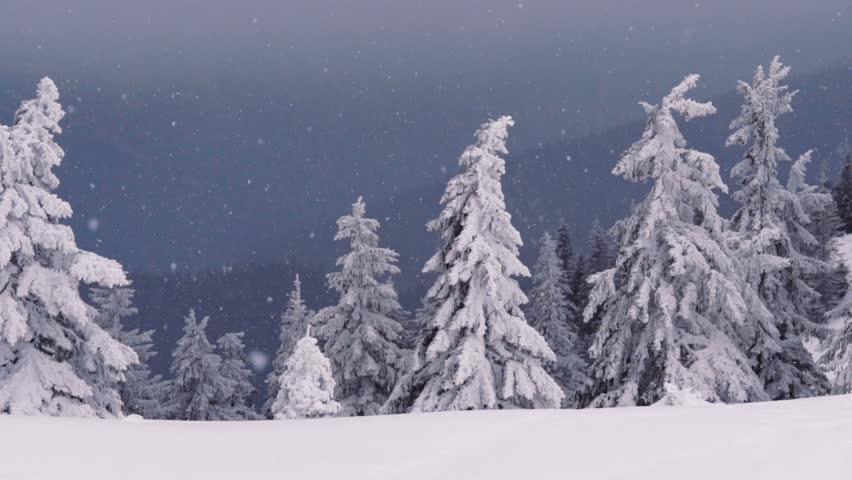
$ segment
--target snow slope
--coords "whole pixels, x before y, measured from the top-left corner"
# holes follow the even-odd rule
[[[93,480],[231,479],[500,479],[774,479],[844,479],[852,476],[852,395],[813,399],[731,406],[625,408],[576,411],[488,411],[333,419],[228,423],[140,421],[133,422],[0,416],[0,480],[80,479]]]

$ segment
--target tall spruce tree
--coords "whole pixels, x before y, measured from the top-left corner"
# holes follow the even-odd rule
[[[372,415],[378,413],[394,387],[407,352],[402,348],[403,328],[400,321],[405,315],[390,277],[399,273],[397,262],[398,254],[391,249],[379,247],[379,222],[366,217],[366,205],[360,197],[352,206],[352,214],[341,217],[337,222],[339,228],[334,240],[349,240],[350,251],[337,260],[340,271],[328,275],[329,287],[340,294],[338,305],[325,308],[318,312],[315,320],[318,336],[323,343],[323,349],[331,361],[337,385],[337,394],[344,415]]]
[[[171,371],[174,376],[172,383],[173,389],[170,402],[165,405],[171,418],[179,420],[228,420],[227,412],[223,412],[220,400],[231,388],[230,382],[221,374],[222,360],[208,340],[206,333],[209,317],[205,317],[198,322],[194,309],[190,311],[185,319],[184,334],[177,342],[177,346],[173,353],[173,360]]]
[[[777,117],[792,111],[791,101],[795,93],[782,84],[790,70],[775,56],[766,72],[759,66],[751,84],[739,82],[738,90],[745,99],[740,116],[731,123],[732,132],[726,145],[749,145],[743,159],[733,168],[732,173],[740,188],[732,197],[742,205],[732,218],[732,228],[739,233],[741,261],[747,280],[758,292],[765,305],[771,310],[779,336],[778,341],[768,341],[749,347],[757,369],[772,399],[797,398],[824,394],[827,390],[826,379],[802,344],[802,336],[820,328],[809,316],[820,295],[805,281],[828,268],[825,263],[809,255],[806,251],[815,245],[815,240],[807,228],[810,222],[809,211],[817,210],[830,199],[825,195],[804,190],[804,175],[796,170],[806,166],[806,159],[791,169],[791,178],[787,189],[778,180],[778,161],[791,161],[785,151],[778,146],[779,134],[776,124]]]
[[[271,409],[272,403],[276,400],[280,386],[278,382],[284,371],[284,367],[287,360],[291,355],[296,345],[301,338],[315,313],[307,307],[302,297],[301,290],[301,282],[297,273],[294,282],[294,286],[289,295],[287,308],[282,315],[279,336],[279,346],[272,364],[272,370],[266,379],[267,395],[262,411],[267,418],[273,418],[273,414]]]
[[[654,182],[650,193],[628,218],[619,222],[614,229],[620,250],[614,267],[590,277],[594,285],[584,316],[587,320],[600,311],[601,324],[592,347],[591,385],[586,400],[594,407],[707,402],[740,402],[768,399],[762,385],[741,348],[740,334],[756,316],[766,328],[771,328],[770,317],[752,290],[738,275],[735,259],[725,246],[724,220],[717,213],[718,199],[713,190],[727,191],[713,156],[688,148],[673,114],[680,114],[687,120],[716,113],[712,103],[701,103],[685,97],[697,84],[699,76],[690,74],[657,105],[641,103],[649,117],[642,137],[625,152],[612,172],[632,182]]]
[[[123,372],[138,360],[134,350],[114,339],[94,321],[93,309],[80,298],[80,282],[110,288],[127,284],[122,267],[116,262],[79,249],[71,228],[61,223],[72,216],[71,206],[54,194],[60,182],[52,170],[62,162],[64,153],[53,137],[62,132],[59,123],[65,115],[58,101],[59,91],[51,79],[43,78],[37,86],[37,98],[24,102],[18,110],[12,128],[0,126],[0,245],[0,398],[0,413],[33,415],[114,417],[121,414],[119,396],[114,386],[123,379]]]
[[[412,360],[411,371],[399,382],[384,411],[431,411],[485,409],[507,406],[534,407],[559,407],[564,395],[558,384],[544,369],[544,363],[557,360],[541,334],[527,324],[521,307],[528,301],[514,277],[529,276],[529,270],[518,260],[518,247],[523,243],[505,208],[501,179],[505,171],[505,162],[499,155],[507,153],[505,142],[512,119],[507,116],[483,124],[476,134],[476,143],[465,150],[459,162],[463,171],[451,179],[440,202],[445,206],[439,218],[428,223],[428,230],[440,232],[442,244],[439,250],[426,264],[423,271],[437,273],[438,277],[427,294],[425,311],[430,314]]]
[[[115,339],[133,349],[137,354],[139,361],[125,372],[125,381],[120,383],[116,387],[120,395],[125,414],[136,414],[148,418],[162,418],[161,405],[166,398],[169,388],[168,382],[159,375],[153,375],[147,362],[158,353],[154,351],[153,330],[126,329],[122,320],[139,312],[133,305],[134,290],[129,287],[110,288],[90,288],[90,298],[97,311],[96,322]]]
[[[220,392],[220,397],[217,401],[222,419],[227,420],[254,420],[260,418],[250,404],[254,388],[252,384],[252,371],[246,367],[246,358],[245,347],[243,342],[244,332],[231,332],[223,335],[217,341],[217,349],[221,359],[220,373],[225,380],[227,388]]]
[[[546,369],[562,388],[566,399],[566,405],[573,405],[573,399],[585,386],[587,381],[586,364],[581,353],[583,349],[576,324],[569,318],[569,301],[560,285],[564,273],[560,259],[557,253],[557,242],[546,232],[540,242],[539,255],[533,271],[533,286],[530,296],[529,322],[545,339],[555,354],[557,361],[546,364]]]

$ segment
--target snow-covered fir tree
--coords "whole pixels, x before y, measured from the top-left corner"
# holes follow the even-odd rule
[[[589,236],[589,258],[587,268],[590,273],[597,273],[611,268],[613,263],[613,257],[611,253],[611,239],[608,231],[602,227],[599,220],[595,219],[592,225]]]
[[[336,384],[331,369],[331,363],[323,354],[317,345],[317,340],[310,335],[310,327],[308,326],[307,334],[299,340],[292,353],[285,363],[283,371],[278,381],[280,386],[276,399],[271,408],[274,418],[279,419],[312,418],[337,415],[342,407],[334,398]]]
[[[541,240],[538,259],[533,270],[533,287],[530,294],[529,324],[535,328],[545,339],[555,354],[556,361],[547,364],[546,369],[562,388],[565,395],[567,405],[573,405],[574,396],[583,389],[587,381],[586,364],[581,353],[582,347],[576,325],[568,316],[574,311],[569,306],[570,301],[565,298],[565,293],[560,283],[564,273],[561,261],[557,253],[557,242],[546,232]]]
[[[252,383],[252,371],[246,367],[246,358],[245,347],[243,342],[244,332],[232,332],[222,335],[217,341],[217,349],[221,359],[220,375],[225,379],[227,388],[220,393],[220,398],[216,399],[220,414],[223,420],[254,420],[260,418],[251,405],[251,397],[254,391],[254,387]]]
[[[161,418],[163,414],[160,407],[168,394],[169,384],[158,375],[153,375],[147,362],[158,353],[154,351],[153,330],[126,329],[122,319],[138,314],[137,310],[133,305],[134,290],[130,287],[102,288],[90,288],[90,298],[97,311],[96,322],[115,339],[132,348],[137,354],[139,362],[129,367],[125,374],[125,381],[120,383],[116,387],[120,395],[125,414],[136,414],[148,418]]]
[[[285,363],[292,353],[297,343],[302,337],[315,313],[306,306],[301,293],[301,282],[297,273],[293,289],[290,293],[286,310],[282,315],[279,336],[279,346],[272,364],[272,370],[266,379],[267,397],[262,410],[266,417],[273,418],[271,407],[278,395],[279,386],[278,382],[284,370]]]
[[[807,397],[825,393],[827,388],[825,378],[802,343],[802,336],[818,330],[819,326],[810,315],[820,295],[805,280],[827,269],[827,265],[806,252],[815,245],[815,240],[807,228],[810,221],[809,213],[823,207],[830,197],[811,191],[805,186],[803,170],[807,160],[795,164],[787,188],[778,179],[778,162],[791,160],[778,144],[779,135],[775,120],[781,115],[792,111],[791,101],[795,93],[781,83],[790,71],[775,56],[766,72],[759,66],[751,84],[739,82],[738,90],[745,98],[740,116],[731,123],[732,133],[727,140],[727,145],[748,145],[744,158],[731,171],[740,188],[732,197],[742,205],[732,218],[732,228],[740,234],[738,249],[747,280],[771,311],[779,334],[778,341],[762,341],[748,348],[756,364],[756,370],[764,382],[768,393],[774,399]]]
[[[227,412],[223,412],[219,401],[231,388],[230,382],[221,374],[222,360],[207,337],[206,330],[210,317],[205,317],[198,322],[194,309],[190,311],[186,318],[182,337],[178,340],[176,349],[174,350],[171,371],[173,375],[171,400],[165,405],[170,417],[179,420],[228,420]]]
[[[840,158],[841,168],[840,177],[833,188],[833,196],[836,203],[839,215],[841,219],[844,233],[852,233],[852,144],[847,137],[837,149],[836,155]]]
[[[562,223],[557,230],[556,241],[557,256],[559,260],[562,273],[560,280],[560,287],[563,291],[563,295],[570,302],[566,306],[569,310],[568,315],[572,322],[579,318],[578,303],[579,292],[576,288],[575,280],[578,274],[577,270],[578,262],[582,261],[580,256],[575,253],[569,227],[566,223]]]
[[[315,320],[324,351],[331,361],[337,385],[337,396],[343,408],[343,415],[372,415],[377,413],[393,389],[407,352],[402,348],[403,328],[400,321],[405,315],[390,277],[400,272],[397,266],[398,253],[390,249],[379,247],[379,221],[365,217],[366,204],[360,198],[352,205],[352,214],[341,217],[337,222],[339,228],[334,240],[349,240],[350,251],[338,259],[337,264],[342,270],[328,275],[329,287],[340,294],[338,305],[325,308],[317,313]]]
[[[841,265],[841,269],[847,273],[847,284],[845,296],[826,314],[828,327],[832,333],[827,343],[827,347],[820,358],[820,362],[827,372],[831,385],[831,392],[835,394],[845,394],[852,393],[852,278],[848,277],[852,264],[852,235],[846,235],[832,241],[834,259]]]
[[[131,348],[114,339],[95,322],[92,308],[80,298],[80,282],[111,288],[128,284],[122,267],[116,262],[79,249],[71,228],[61,223],[72,216],[71,206],[54,193],[60,182],[52,170],[62,162],[64,153],[53,137],[62,132],[59,123],[64,116],[57,87],[49,78],[43,78],[38,85],[36,98],[23,103],[17,112],[12,128],[0,125],[0,286],[0,413],[33,415],[113,417],[120,414],[120,400],[114,386],[123,379],[123,372],[138,359]],[[89,382],[97,377],[97,386]]]
[[[838,213],[837,205],[833,197],[831,186],[828,176],[826,161],[822,163],[816,188],[811,188],[802,180],[801,184],[796,183],[796,175],[789,178],[794,183],[789,186],[801,188],[800,196],[804,194],[803,199],[811,221],[808,227],[815,241],[812,245],[806,246],[806,253],[825,263],[825,267],[806,280],[819,295],[819,302],[814,302],[810,318],[818,318],[825,315],[837,305],[846,294],[846,269],[842,262],[837,261],[833,246],[837,238],[843,235],[843,224]],[[810,202],[810,192],[815,192],[822,195],[815,204]],[[799,160],[803,161],[811,157],[803,157]]]
[[[588,281],[589,276],[613,268],[613,257],[611,253],[611,239],[608,231],[601,226],[597,217],[593,222],[589,235],[589,258],[584,264],[584,269],[577,278],[576,289],[583,301],[578,307],[583,312],[587,305],[591,287]],[[588,357],[588,349],[590,348],[600,324],[600,315],[596,312],[591,318],[583,322],[580,328],[581,338],[585,347],[585,353]]]
[[[483,409],[503,407],[558,407],[565,396],[558,384],[545,370],[544,364],[557,360],[541,334],[527,324],[522,307],[528,301],[514,277],[529,276],[529,270],[518,260],[518,248],[523,243],[505,208],[501,182],[506,163],[499,155],[507,153],[505,143],[509,127],[513,125],[511,117],[505,116],[484,124],[476,134],[476,143],[466,149],[460,159],[461,172],[450,180],[441,202],[445,206],[439,218],[428,223],[428,230],[440,232],[441,248],[425,265],[424,271],[437,273],[438,277],[426,296],[426,310],[430,315],[412,360],[411,370],[399,383],[384,411],[433,411]]]
[[[830,342],[821,360],[826,367],[830,380],[830,391],[834,394],[852,394],[852,293],[848,293],[828,314],[829,321],[837,325],[838,329],[830,338]]]
[[[599,311],[601,324],[592,346],[591,386],[586,399],[594,407],[707,402],[740,402],[768,399],[761,383],[742,350],[740,329],[771,327],[771,317],[757,297],[738,274],[735,258],[725,245],[724,221],[717,213],[718,198],[713,190],[727,191],[712,155],[689,149],[673,115],[679,114],[688,120],[716,113],[712,104],[694,101],[685,95],[698,84],[699,76],[690,74],[657,105],[642,103],[648,118],[643,136],[624,153],[612,173],[632,182],[654,182],[649,194],[630,216],[615,225],[619,251],[614,268],[592,275],[593,289],[584,315],[587,320]]]

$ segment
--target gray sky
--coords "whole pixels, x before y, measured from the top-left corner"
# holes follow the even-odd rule
[[[135,268],[165,269],[171,262],[198,267],[245,256],[245,236],[283,235],[316,221],[330,226],[358,193],[381,205],[391,196],[450,175],[457,156],[481,121],[493,114],[512,113],[518,120],[509,143],[514,151],[579,136],[639,118],[638,100],[655,100],[686,73],[702,73],[701,97],[727,91],[777,52],[799,73],[830,67],[852,52],[852,6],[848,0],[719,0],[715,1],[639,0],[504,1],[500,0],[245,0],[241,1],[181,0],[5,0],[0,15],[0,120],[7,124],[18,102],[30,95],[39,76],[49,75],[58,82],[69,114],[61,141],[69,156],[62,170],[62,193],[72,201],[80,243],[111,255]],[[99,218],[100,230],[89,232],[85,226],[90,218]],[[147,235],[133,235],[141,227]]]

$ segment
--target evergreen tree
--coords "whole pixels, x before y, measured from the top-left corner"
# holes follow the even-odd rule
[[[804,280],[826,270],[827,265],[806,252],[815,245],[815,240],[807,229],[810,219],[808,212],[821,209],[827,202],[828,196],[811,191],[804,183],[804,168],[810,156],[805,157],[792,168],[788,189],[778,181],[778,161],[791,161],[785,151],[778,146],[779,133],[775,123],[778,116],[792,111],[791,101],[794,94],[781,84],[790,71],[775,56],[767,73],[759,66],[751,85],[741,81],[738,88],[745,100],[740,116],[730,124],[733,131],[726,145],[749,145],[742,161],[733,168],[732,174],[741,188],[732,197],[742,205],[732,219],[732,228],[739,232],[741,259],[748,283],[757,290],[764,304],[771,310],[779,336],[778,341],[768,340],[749,348],[768,393],[774,399],[795,398],[819,395],[826,392],[826,380],[802,343],[802,335],[820,329],[809,317],[820,295]]]
[[[115,339],[131,348],[136,352],[139,362],[129,367],[125,374],[125,381],[113,387],[118,390],[124,409],[124,413],[141,415],[145,418],[161,418],[163,414],[160,407],[167,395],[169,386],[158,374],[153,376],[147,362],[157,354],[153,349],[153,330],[141,331],[137,329],[127,330],[123,324],[123,319],[134,315],[139,312],[133,305],[134,290],[130,287],[92,288],[89,296],[97,311],[96,322]]]
[[[575,288],[575,280],[577,263],[580,257],[575,254],[568,225],[566,223],[562,223],[557,230],[556,242],[557,248],[557,254],[560,264],[560,268],[562,272],[562,276],[559,281],[560,287],[563,291],[563,296],[570,302],[565,306],[570,310],[567,315],[573,320],[578,318],[578,303],[576,303],[578,292]]]
[[[561,276],[559,280],[559,287],[562,291],[566,302],[564,306],[566,318],[570,325],[571,330],[578,333],[584,328],[581,312],[588,297],[589,289],[585,283],[585,261],[583,257],[575,252],[567,224],[563,223],[559,226],[555,240],[557,257],[561,271]],[[581,342],[573,346],[579,351],[585,351]],[[554,345],[548,341],[549,345],[555,349]]]
[[[345,415],[375,415],[387,399],[397,380],[406,353],[402,346],[403,328],[399,321],[405,316],[390,277],[398,273],[397,260],[398,254],[391,249],[379,247],[378,221],[365,217],[366,204],[360,198],[352,205],[352,213],[337,220],[338,231],[334,240],[349,240],[351,251],[337,260],[340,271],[328,275],[329,286],[341,295],[337,305],[323,309],[316,315],[319,337],[323,342],[325,352],[331,360],[338,390],[338,397]]]
[[[832,247],[835,243],[835,239],[843,235],[843,223],[839,215],[837,205],[833,197],[831,186],[827,178],[827,173],[823,163],[816,192],[822,194],[826,204],[817,201],[816,209],[810,208],[809,214],[811,221],[808,227],[815,241],[813,245],[807,246],[807,253],[824,263],[826,267],[807,280],[819,295],[819,302],[815,302],[813,311],[810,315],[811,318],[820,318],[824,316],[838,304],[846,294],[846,276],[847,272],[842,262],[837,261]]]
[[[288,305],[281,318],[281,325],[279,335],[279,346],[272,364],[272,370],[266,379],[267,391],[267,397],[262,410],[266,418],[273,418],[271,407],[278,395],[279,386],[278,382],[284,371],[284,366],[287,360],[291,356],[296,344],[314,316],[314,312],[307,307],[302,298],[301,291],[301,282],[297,273],[294,283],[294,287],[289,296]]]
[[[336,384],[331,369],[331,362],[326,358],[318,347],[316,339],[310,336],[310,327],[308,326],[307,334],[298,342],[291,355],[285,363],[283,373],[277,382],[280,386],[276,399],[271,408],[273,415],[276,419],[312,418],[336,415],[341,409],[341,405],[333,399]]]
[[[250,405],[250,401],[254,388],[251,382],[252,372],[246,366],[246,360],[245,347],[243,342],[244,332],[226,333],[217,340],[218,352],[222,359],[220,373],[226,382],[227,388],[221,393],[221,398],[217,399],[220,413],[224,420],[254,420],[260,418]]]
[[[613,268],[613,258],[610,252],[611,248],[611,243],[609,232],[601,227],[599,220],[595,218],[589,236],[589,259],[584,265],[584,270],[578,288],[581,292],[583,303],[579,306],[583,312],[588,304],[591,287],[588,281],[588,276]],[[600,315],[596,312],[593,316],[581,324],[580,331],[583,342],[585,355],[588,359],[588,349],[590,348],[600,324]]]
[[[59,92],[51,79],[44,78],[38,84],[36,98],[23,103],[17,112],[13,127],[0,127],[0,284],[0,413],[33,415],[114,417],[121,414],[116,384],[123,379],[123,372],[138,359],[132,349],[116,340],[95,323],[91,308],[81,298],[79,292],[80,282],[111,288],[128,284],[122,267],[116,262],[79,249],[69,226],[61,224],[72,215],[72,207],[54,193],[60,182],[52,170],[61,163],[65,153],[54,140],[54,135],[62,132],[59,123],[65,114],[58,102]]]
[[[546,365],[546,369],[562,388],[569,405],[575,395],[580,392],[587,382],[585,362],[581,355],[582,347],[576,326],[569,318],[569,301],[565,297],[564,291],[559,285],[564,273],[560,259],[557,254],[557,244],[549,233],[545,233],[541,241],[538,259],[533,272],[533,287],[530,297],[530,307],[529,324],[541,334],[555,353],[556,361]]]
[[[847,138],[844,142],[838,149],[838,155],[841,159],[841,170],[840,177],[833,189],[833,195],[837,206],[838,214],[841,220],[844,233],[852,233],[852,147]]]
[[[724,220],[717,214],[718,200],[713,190],[727,191],[712,155],[689,149],[674,118],[676,112],[688,120],[716,113],[712,104],[696,102],[684,96],[698,83],[698,75],[689,75],[657,105],[641,103],[649,117],[642,137],[624,153],[612,173],[632,182],[654,182],[650,193],[628,218],[619,222],[614,229],[620,249],[614,268],[592,275],[593,290],[584,315],[587,320],[600,311],[601,324],[592,346],[591,386],[586,395],[592,407],[708,402],[740,402],[768,399],[762,385],[741,349],[739,330],[749,327],[747,323],[755,317],[771,329],[770,316],[755,295],[738,275],[733,255],[725,248]]]
[[[581,313],[587,303],[590,290],[588,283],[586,281],[588,275],[587,268],[588,261],[584,256],[578,255],[574,259],[570,282],[570,288],[573,295],[569,302],[574,305],[575,313],[572,322],[575,325],[578,332],[583,328],[584,324]]]
[[[602,228],[598,219],[595,219],[592,226],[589,237],[589,253],[588,269],[589,273],[598,273],[613,267],[613,257],[610,252],[611,248],[611,241],[609,233],[606,229]]]
[[[222,366],[222,358],[215,352],[205,333],[210,317],[204,317],[201,321],[197,321],[195,311],[191,310],[185,319],[184,334],[178,341],[177,346],[173,353],[173,360],[171,371],[174,376],[172,383],[173,389],[171,400],[167,405],[171,418],[179,420],[227,420],[227,413],[222,410],[219,400],[231,389],[230,382],[220,373]]]
[[[821,359],[821,363],[826,366],[831,383],[831,393],[838,394],[847,394],[852,393],[852,289],[850,289],[843,298],[827,315],[830,324],[837,328],[831,337],[828,346]]]
[[[440,232],[442,244],[440,249],[427,263],[423,271],[437,273],[438,277],[427,294],[425,310],[431,314],[411,362],[411,370],[398,384],[384,411],[433,411],[483,409],[507,406],[536,407],[558,407],[564,396],[559,386],[545,370],[542,363],[555,361],[555,356],[542,336],[527,324],[521,307],[528,301],[513,276],[529,276],[529,270],[518,260],[518,247],[523,243],[505,208],[501,179],[505,171],[505,161],[498,155],[507,153],[505,141],[512,119],[507,116],[484,124],[476,134],[476,143],[465,150],[460,159],[461,173],[450,180],[441,202],[445,207],[439,218],[428,223],[428,230]]]

